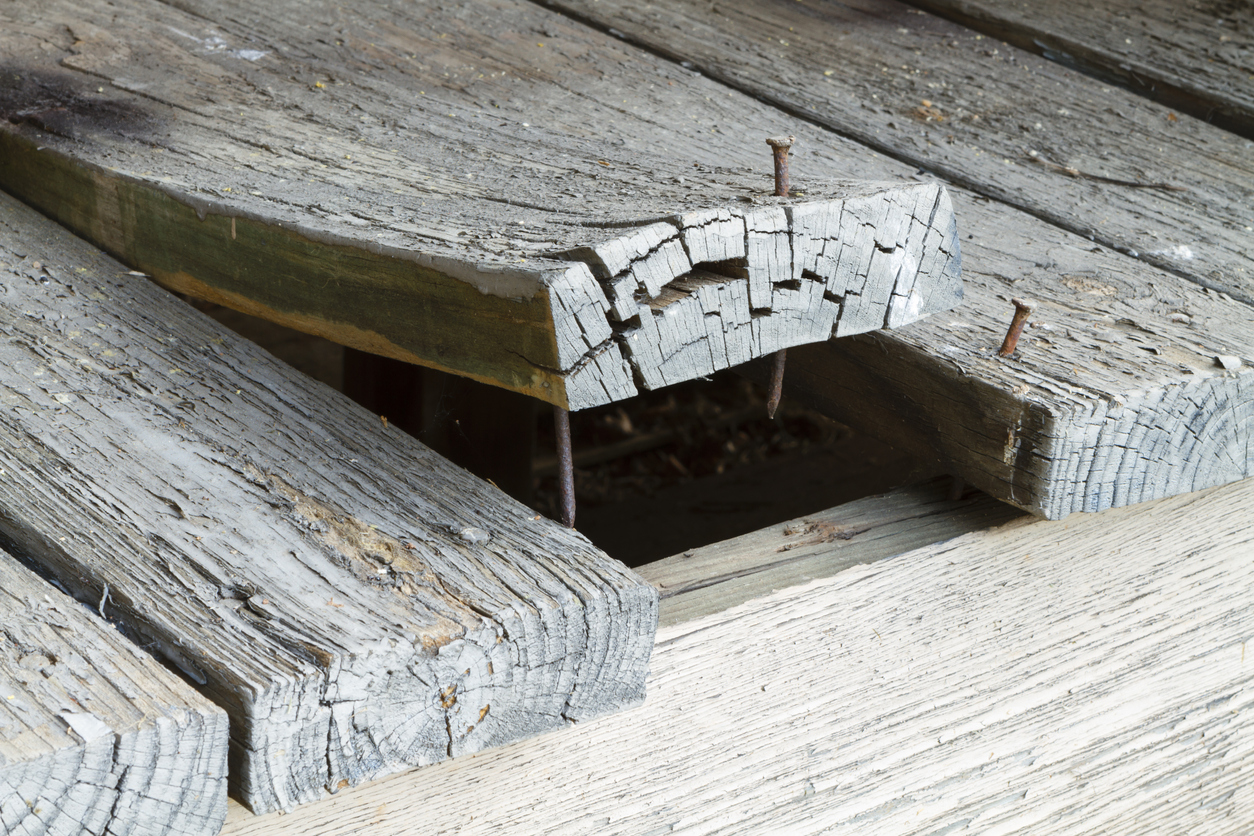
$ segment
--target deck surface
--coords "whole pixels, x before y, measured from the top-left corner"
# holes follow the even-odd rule
[[[958,222],[966,293],[962,306],[894,331],[790,349],[785,396],[807,400],[849,424],[942,463],[975,487],[1037,516],[973,495],[952,503],[933,493],[895,492],[643,566],[663,599],[646,703],[629,712],[359,786],[284,816],[255,816],[233,802],[223,832],[232,836],[376,836],[420,833],[932,833],[950,830],[1043,834],[1178,832],[1246,834],[1254,825],[1254,738],[1247,723],[1254,685],[1246,644],[1253,634],[1254,462],[1254,148],[1249,121],[1251,23],[1242,4],[1084,3],[1048,11],[973,0],[709,3],[560,0],[542,6],[496,0],[475,7],[425,6],[431,15],[369,38],[341,38],[342,13],[315,3],[307,20],[327,33],[302,57],[302,95],[336,100],[343,133],[321,163],[301,149],[291,164],[338,200],[317,210],[339,224],[358,176],[391,176],[379,157],[370,173],[356,168],[356,146],[425,129],[459,150],[457,123],[493,118],[521,176],[582,184],[553,192],[574,203],[631,192],[711,206],[766,187],[765,135],[794,134],[793,186],[812,197],[839,179],[946,185]],[[260,79],[245,51],[263,11],[190,0],[161,14],[201,14],[193,39],[160,33],[208,76],[194,108],[230,121],[208,90],[230,60]],[[445,79],[404,115],[388,121],[355,109],[329,66],[386,74],[413,61]],[[110,95],[142,96],[107,37],[88,27],[43,41],[64,69],[108,80]],[[475,149],[465,165],[421,170],[450,205],[478,188]],[[569,203],[508,207],[507,245],[552,246],[526,234],[537,214],[566,212]],[[996,356],[1016,296],[1035,302],[1031,324],[1011,357]],[[213,216],[255,173],[247,165],[204,197]],[[392,202],[364,221],[399,228]]]
[[[1246,483],[1056,523],[1025,517],[901,553],[883,539],[878,558],[773,594],[768,579],[752,601],[661,627],[645,706],[586,726],[368,785],[284,817],[253,817],[233,806],[223,833],[229,836],[399,836],[418,833],[641,834],[837,833],[924,834],[952,829],[1031,834],[1245,833],[1254,822],[1254,741],[1245,719],[1254,707],[1254,668],[1245,645],[1254,631],[1254,533],[1229,521],[1254,513],[1254,484]],[[793,540],[782,533],[724,543],[750,561],[771,562]],[[663,608],[683,606],[680,599],[722,596],[717,584],[670,598]],[[834,564],[844,541],[814,548]],[[855,524],[836,509],[828,524]],[[950,509],[957,521],[982,509]]]
[[[1069,3],[989,2],[985,0],[915,0],[915,4],[1070,66],[1117,83],[1133,91],[1249,138],[1254,138],[1254,11],[1248,3],[1158,0],[1093,0]]]
[[[693,68],[820,130],[801,129],[794,178],[829,172],[827,158],[848,150],[843,167],[870,166],[901,176],[930,172],[955,184],[967,292],[962,307],[892,335],[828,343],[792,352],[788,391],[855,427],[949,468],[993,495],[1050,518],[1133,503],[1242,478],[1252,472],[1250,364],[1222,366],[1216,356],[1250,357],[1252,340],[1249,294],[1254,267],[1247,244],[1254,234],[1254,161],[1246,140],[1162,107],[1094,79],[888,0],[860,0],[854,4],[751,2],[724,9],[716,4],[562,0],[555,5]],[[1011,316],[1014,296],[1035,300],[1037,309],[1017,353],[1004,360],[995,356]],[[835,139],[851,136],[895,161]]]

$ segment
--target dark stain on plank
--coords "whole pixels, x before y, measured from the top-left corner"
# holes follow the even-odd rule
[[[0,65],[0,117],[13,124],[29,124],[41,130],[72,140],[83,141],[98,133],[138,140],[150,139],[158,125],[154,115],[133,101],[114,98],[99,92],[101,88],[92,89],[91,78],[78,74]]]

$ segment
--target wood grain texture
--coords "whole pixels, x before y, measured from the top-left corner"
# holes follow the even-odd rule
[[[75,834],[130,836],[215,836],[226,816],[228,724],[226,715],[90,611],[32,573],[6,553],[0,551],[0,832],[13,836],[68,836]]]
[[[232,791],[257,811],[284,808],[388,772],[475,751],[639,703],[657,619],[655,590],[576,533],[523,507],[327,388],[299,374],[6,196],[0,202],[0,310],[6,336],[0,347],[0,540],[56,575],[67,588],[126,625],[140,643],[166,658],[231,715]]]
[[[1117,139],[1103,106],[1145,114],[1158,107],[1025,54],[990,71],[990,56],[968,54],[974,34],[952,49],[953,26],[878,0],[849,7],[766,2],[712,9],[695,3],[657,4],[570,0],[562,5],[769,102],[799,114],[786,130],[795,135],[793,182],[839,170],[911,171],[800,122],[804,119],[856,136],[910,162],[940,169],[1030,210],[1038,218],[960,190],[952,191],[963,234],[965,298],[961,308],[890,335],[842,341],[790,352],[785,396],[807,399],[841,421],[948,467],[986,492],[1049,518],[1135,503],[1242,478],[1253,473],[1249,353],[1254,341],[1248,307],[1222,291],[1200,288],[1216,278],[1234,294],[1254,269],[1247,247],[1249,172],[1210,183],[1193,150],[1197,142],[1225,147],[1215,170],[1230,162],[1245,172],[1251,159],[1223,144],[1233,137],[1207,126],[1189,123],[1180,142],[1160,131],[1151,144],[1128,122]],[[1104,137],[1103,145],[1151,155],[1167,180],[1202,176],[1199,193],[1231,196],[1210,209],[1184,207],[1182,193],[1132,189],[1062,178],[1035,164],[1005,166],[1010,145],[990,154],[980,142],[1010,142],[1011,118],[952,119],[939,124],[972,144],[942,142],[927,123],[912,121],[914,96],[1000,98],[1006,107],[1035,108],[1039,98],[1061,104],[1064,93],[1075,118],[1055,130]],[[1148,248],[1117,254],[1085,237],[1043,221],[1045,203],[1090,218],[1116,218],[1127,208],[1126,223],[1164,237],[1190,225],[1229,244],[1222,269],[1181,274],[1147,265]],[[1009,360],[994,356],[1013,312],[1011,297],[1035,298],[1038,309],[1019,349]],[[1215,357],[1247,357],[1242,366],[1228,371]],[[1154,205],[1157,221],[1142,212]],[[924,67],[920,54],[936,58]]]
[[[636,570],[660,591],[660,626],[664,627],[725,610],[749,600],[818,578],[828,577],[855,565],[871,562],[1009,521],[1023,513],[974,490],[957,499],[951,499],[952,479],[944,478],[855,501],[818,513],[774,525],[732,539],[703,546],[640,567]]]
[[[1085,72],[1120,83],[1135,92],[1249,138],[1254,138],[1254,14],[1248,3],[1198,0],[1192,2],[1099,0],[1063,4],[993,3],[980,0],[912,0],[913,4]]]
[[[1008,225],[1004,213],[966,211],[964,224],[985,247],[968,246],[968,305],[931,323],[922,323],[892,340],[862,338],[790,351],[785,396],[800,399],[859,429],[879,436],[914,455],[940,461],[981,490],[1054,520],[1076,511],[1099,511],[1229,482],[1254,474],[1254,374],[1250,357],[1254,328],[1247,306],[1072,240],[1040,241],[1038,227]],[[1011,296],[1034,298],[1036,307],[1016,352],[1007,359],[995,354],[1013,311]],[[1238,368],[1228,371],[1216,357],[1245,357]]]
[[[960,308],[866,342],[839,340],[826,348],[842,371],[841,398],[826,401],[835,418],[934,458],[991,494],[1037,513],[1060,516],[1073,510],[1098,509],[1197,489],[1250,474],[1249,395],[1251,328],[1247,306],[1177,275],[965,190],[950,189],[956,215],[961,218],[965,298]],[[759,190],[769,189],[764,136],[794,133],[793,182],[798,192],[834,179],[928,182],[928,175],[761,101],[535,6],[513,18],[501,10],[492,25],[504,27],[502,60],[538,76],[512,76],[496,63],[471,68],[454,60],[465,49],[483,51],[478,30],[469,21],[452,30],[452,53],[434,35],[424,60],[450,74],[453,102],[464,96],[520,122],[546,112],[584,143],[595,142],[583,127],[593,102],[601,131],[596,149],[640,162],[632,169],[595,165],[614,188],[643,187],[648,166],[683,157],[696,173],[759,167]],[[1034,296],[1041,310],[1017,354],[1006,361],[993,356],[1010,318],[1012,296]],[[679,173],[667,187],[701,194],[709,182]],[[517,47],[542,43],[546,58],[543,69]],[[1245,366],[1230,372],[1215,364],[1214,356],[1245,357]],[[1144,427],[1148,436],[1124,435],[1120,427]],[[1077,205],[1103,195],[1072,194]],[[790,381],[784,397],[805,394]],[[764,74],[783,90],[791,81]],[[706,325],[725,324],[702,311]],[[48,40],[49,51],[73,47]]]
[[[689,0],[556,0],[551,4],[671,57],[762,100],[896,158],[1108,246],[1248,302],[1254,302],[1254,265],[1248,249],[1254,234],[1254,148],[1248,140],[1191,118],[1177,119],[1168,108],[893,0],[753,0],[728,4]],[[1036,4],[1014,4],[1016,17],[1037,17]],[[1165,0],[1150,6],[1175,7]]]
[[[570,45],[535,31],[566,27],[560,17],[521,0],[493,0],[473,8],[437,3],[398,7],[376,0],[347,11],[329,2],[268,4],[128,0],[122,5],[61,0],[37,9],[7,4],[0,46],[9,63],[0,80],[0,185],[167,286],[374,352],[449,370],[578,410],[702,375],[780,348],[909,322],[955,305],[960,297],[959,259],[950,205],[933,184],[811,184],[804,201],[785,208],[758,174],[614,148],[597,142],[610,102],[584,93],[606,58],[578,32]],[[666,144],[676,139],[665,125],[638,124],[647,142]],[[713,270],[701,291],[675,282],[702,265]],[[812,223],[790,230],[796,213],[808,213]],[[654,314],[664,288],[673,304]],[[811,262],[804,275],[792,262]]]
[[[362,787],[286,817],[252,817],[238,807],[228,813],[227,836],[379,836],[421,833],[646,834],[924,834],[959,831],[1039,834],[1246,833],[1254,823],[1254,739],[1249,720],[1254,700],[1254,662],[1247,644],[1254,633],[1254,534],[1234,521],[1254,515],[1254,483],[1247,481],[1212,491],[1060,522],[1026,518],[865,565],[659,630],[647,704],[564,735],[541,738]]]

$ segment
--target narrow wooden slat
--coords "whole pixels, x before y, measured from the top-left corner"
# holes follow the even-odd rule
[[[1248,302],[1254,302],[1254,264],[1248,251],[1254,224],[1248,208],[1254,201],[1254,154],[1248,140],[1195,120],[1177,118],[1167,108],[893,0],[854,0],[840,4],[816,0],[755,0],[727,5],[691,0],[557,0],[553,4],[632,38],[766,101],[911,164],[1133,256]],[[1037,15],[1034,3],[1010,14],[1029,18]]]
[[[658,605],[654,589],[573,531],[540,517],[324,386],[304,377],[27,208],[0,194],[0,472],[0,536],[168,660],[231,715],[232,791],[256,811],[288,807],[383,774],[500,744],[636,704],[641,700]]]
[[[794,345],[903,324],[957,304],[961,293],[953,218],[948,198],[932,184],[812,184],[804,201],[784,206],[763,176],[596,141],[611,119],[606,100],[577,95],[586,75],[600,72],[604,56],[580,43],[545,42],[544,28],[563,25],[559,17],[520,0],[497,0],[475,9],[366,2],[349,11],[332,3],[181,2],[56,0],[38,8],[9,4],[1,14],[0,49],[10,62],[0,86],[0,185],[169,287],[380,354],[448,370],[577,410],[700,376]],[[650,303],[696,267],[710,268],[718,280],[657,309]],[[640,123],[633,144],[667,145],[675,138],[667,126]],[[770,172],[765,144],[758,170]]]
[[[959,831],[1039,834],[1246,833],[1254,823],[1254,741],[1247,722],[1254,705],[1254,670],[1246,644],[1254,633],[1254,533],[1231,522],[1254,514],[1254,483],[1247,481],[1208,492],[1061,522],[1024,519],[921,548],[663,628],[653,658],[649,700],[641,708],[582,727],[570,735],[545,737],[362,787],[289,816],[252,817],[237,806],[227,815],[226,836],[396,836],[415,833],[479,833],[918,834]],[[680,596],[718,596],[718,584]]]
[[[955,537],[973,530],[999,525],[1023,513],[978,492],[966,498],[951,499],[952,480],[942,479],[925,484],[850,502],[823,512],[781,523],[735,538],[697,548],[638,568],[638,573],[660,590],[660,623],[663,627],[715,613],[774,591],[835,574],[850,567]]]
[[[122,836],[215,836],[226,815],[228,724],[226,715],[84,607],[33,574],[5,552],[0,552],[0,832],[20,836],[89,833]]]
[[[1249,57],[1254,38],[1254,13],[1248,3],[1182,3],[1169,0],[1090,0],[1062,4],[994,3],[983,0],[910,0],[914,4],[1053,60],[1117,82],[1138,93],[1249,138],[1254,138],[1254,68]]]
[[[726,8],[693,2],[660,4],[563,0],[564,8],[810,120],[870,142],[912,165],[895,164],[797,123],[793,181],[804,187],[804,173],[891,171],[907,177],[913,165],[927,165],[1023,207],[1039,218],[955,190],[956,213],[962,219],[965,297],[960,309],[893,334],[790,351],[785,397],[808,399],[842,422],[940,462],[988,493],[1050,518],[1135,503],[1242,478],[1253,473],[1250,307],[1198,285],[1213,284],[1244,294],[1254,271],[1246,244],[1252,186],[1249,154],[1237,153],[1232,136],[1200,123],[1168,123],[1164,109],[1024,53],[991,56],[998,46],[963,36],[953,26],[881,0],[860,0],[852,6],[757,2]],[[1139,173],[1104,171],[1139,180],[1185,182],[1188,193],[1133,188],[1065,177],[1021,157],[1044,126],[1061,148],[1090,141],[1089,152],[1140,155]],[[1013,297],[1032,297],[1038,306],[1018,351],[1007,360],[994,356],[1011,318]],[[1210,242],[1207,268],[1184,252],[1198,235]],[[731,110],[691,115],[720,132]],[[918,110],[925,97],[947,118],[930,124]],[[1099,236],[1137,254],[1120,256],[1091,241]],[[1215,360],[1219,355],[1246,359],[1232,371]],[[1146,264],[1154,249],[1171,273]],[[987,112],[970,103],[985,99],[1000,103]],[[1134,241],[1100,231],[1121,226]],[[1212,162],[1194,150],[1224,149]],[[1058,224],[1085,229],[1085,236],[1062,231]]]

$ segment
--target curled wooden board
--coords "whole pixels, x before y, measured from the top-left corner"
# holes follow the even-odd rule
[[[8,197],[0,197],[0,311],[6,334],[0,352],[0,533],[17,548],[177,667],[231,715],[232,791],[257,811],[288,807],[386,773],[476,751],[639,703],[658,613],[655,590],[576,533],[535,514],[320,384],[307,379]]]
[[[216,836],[226,815],[228,723],[226,715],[97,616],[43,580],[6,553],[0,551],[0,833],[27,836],[80,833],[125,836]]]
[[[243,3],[73,2],[59,0],[36,11],[7,6],[0,44],[9,62],[0,73],[0,185],[169,287],[378,353],[470,376],[574,409],[608,403],[793,345],[905,324],[959,302],[960,259],[950,202],[933,184],[862,184],[813,179],[791,203],[775,199],[764,176],[690,159],[602,147],[590,126],[608,124],[605,102],[582,89],[604,61],[598,50],[562,54],[531,39],[530,30],[568,23],[533,5],[503,0],[481,15],[447,6],[358,6],[351,15],[331,4],[279,3],[260,11]],[[640,140],[672,144],[673,128],[651,123]]]
[[[784,397],[808,398],[835,418],[943,465],[998,498],[1054,519],[1076,511],[1097,511],[1222,484],[1254,474],[1254,337],[1249,302],[1254,301],[1254,264],[1248,248],[1254,181],[1246,140],[1192,119],[1170,120],[1168,109],[891,0],[738,3],[554,0],[553,5],[717,79],[743,96],[710,94],[711,105],[691,117],[712,131],[766,103],[793,115],[786,132],[797,136],[793,170],[847,176],[925,176],[926,169],[948,179],[962,231],[965,296],[962,306],[904,329],[790,350]],[[1039,302],[1017,351],[1007,359],[996,356],[1013,312],[1011,299],[1026,295]],[[752,159],[756,144],[733,135],[722,140],[726,159]],[[1079,166],[1093,178],[1056,170],[1044,157]]]
[[[551,0],[551,4],[713,77],[757,99],[893,157],[1143,261],[1248,302],[1254,302],[1254,268],[1249,255],[1254,197],[1254,145],[1248,140],[1038,56],[894,0],[798,1],[746,0],[725,7],[700,0]],[[1072,24],[1093,13],[1094,1],[1038,11],[1030,5],[978,0],[929,0],[914,5],[982,10],[1026,26]],[[1131,46],[1119,45],[1143,57],[1151,44],[1164,47],[1162,17],[1190,18],[1213,29],[1215,23],[1168,0],[1147,3],[1097,0],[1110,6],[1137,6],[1121,23],[1127,29],[1159,17]],[[1197,47],[1177,51],[1217,78],[1236,68],[1208,62]],[[1220,45],[1213,31],[1205,40],[1232,58],[1234,45]],[[1110,40],[1120,29],[1104,23],[1091,28]],[[793,167],[804,173],[813,167],[800,157]],[[1240,71],[1246,100],[1254,86]],[[804,138],[796,153],[806,154]]]

